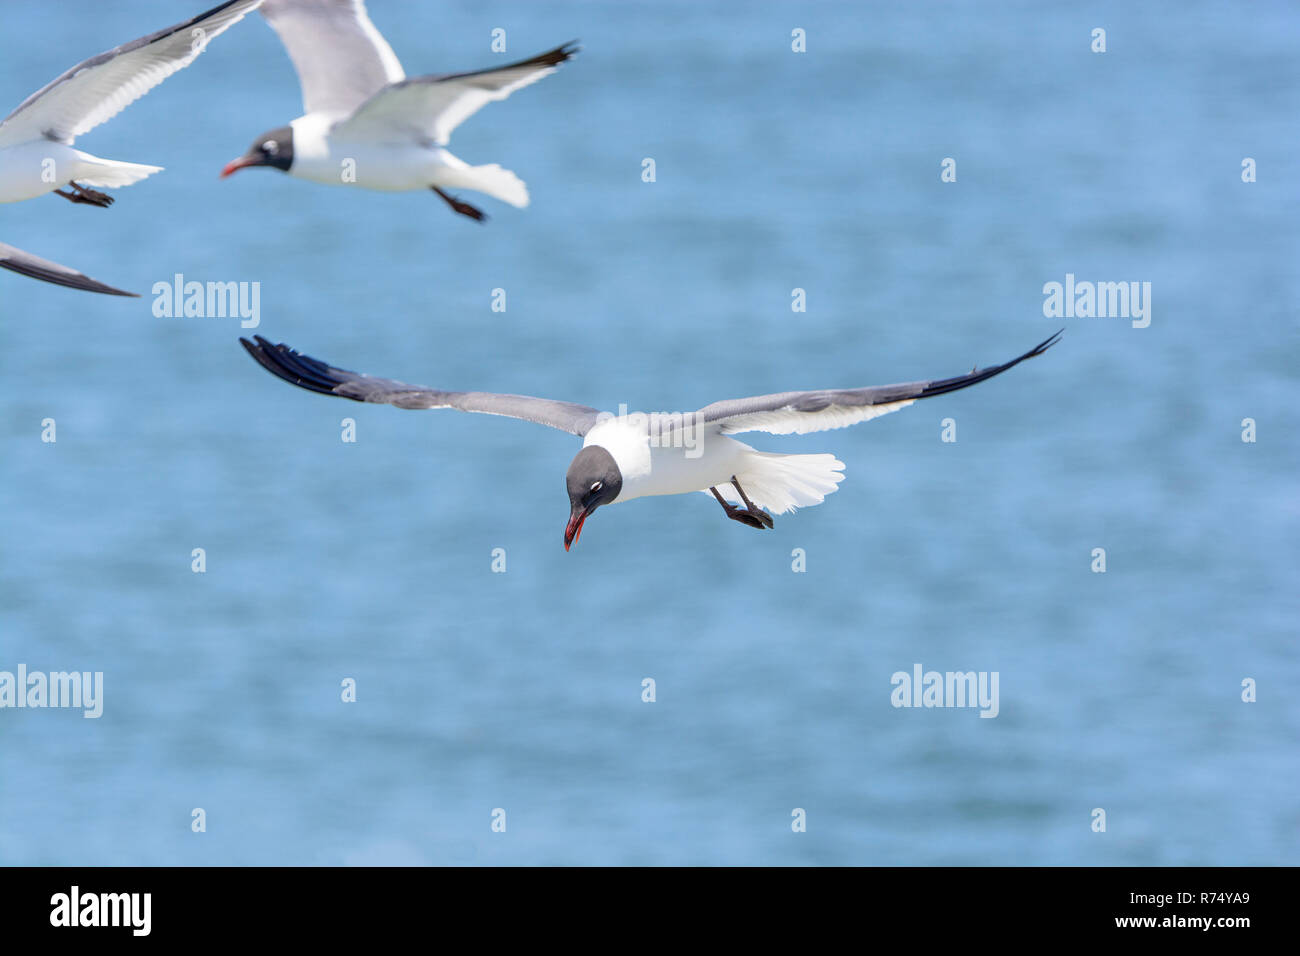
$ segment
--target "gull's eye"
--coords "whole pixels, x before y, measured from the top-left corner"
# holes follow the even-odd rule
[[[278,153],[279,146],[277,141],[273,140],[268,140],[262,144],[262,149],[269,154],[274,155]]]
[[[590,490],[592,492],[597,492],[603,487],[603,483],[598,480],[591,485]]]

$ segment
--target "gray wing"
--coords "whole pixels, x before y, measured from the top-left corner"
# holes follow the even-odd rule
[[[79,290],[119,296],[138,297],[138,295],[103,284],[73,269],[30,254],[4,243],[0,243],[0,267],[31,277],[55,284]]]
[[[387,42],[369,19],[363,0],[266,0],[261,11],[283,43],[299,77],[305,113],[322,112],[346,116],[382,88],[406,78],[400,62]]]
[[[0,147],[42,137],[67,143],[111,118],[173,74],[189,65],[205,49],[207,42],[230,27],[263,0],[230,0],[192,19],[111,50],[80,63],[25,100],[0,126]]]
[[[778,434],[801,434],[847,427],[906,407],[918,399],[944,394],[971,386],[1000,374],[1025,360],[1042,354],[1059,339],[1059,332],[1029,351],[1008,362],[951,378],[842,390],[795,391],[713,403],[695,413],[694,422],[698,424],[718,424],[723,435],[756,430]]]
[[[569,43],[527,60],[492,69],[466,73],[415,77],[384,87],[359,106],[354,114],[334,127],[331,134],[338,138],[374,139],[397,132],[411,138],[446,145],[453,130],[489,102],[504,100],[513,92],[548,75],[579,51],[575,44]]]
[[[362,402],[385,403],[408,409],[432,409],[451,408],[467,412],[504,416],[532,422],[582,436],[596,423],[601,414],[596,409],[573,403],[500,393],[444,391],[361,374],[337,368],[297,352],[284,344],[274,344],[260,336],[254,336],[255,343],[241,337],[240,342],[255,360],[274,375],[290,383],[314,392],[342,397]]]

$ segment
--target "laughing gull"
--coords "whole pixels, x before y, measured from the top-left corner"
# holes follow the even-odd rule
[[[210,41],[259,5],[262,0],[229,0],[204,14],[83,61],[26,99],[0,125],[0,203],[29,200],[52,192],[77,204],[108,207],[113,198],[88,186],[109,188],[129,185],[159,171],[161,167],[98,158],[73,147],[76,138],[108,120],[195,59]],[[107,294],[130,295],[56,264],[5,246],[0,247],[0,266],[61,285]]]
[[[579,535],[584,522],[600,506],[646,496],[704,492],[715,497],[728,517],[755,528],[773,528],[771,513],[779,514],[822,503],[843,478],[843,464],[830,454],[778,454],[762,452],[728,436],[752,430],[777,434],[802,434],[845,427],[904,408],[918,399],[944,394],[982,382],[1052,347],[1060,332],[1011,361],[951,378],[863,388],[788,392],[717,402],[690,414],[609,414],[584,405],[509,394],[446,391],[368,376],[334,367],[259,336],[239,340],[252,357],[277,377],[308,390],[364,402],[385,403],[408,409],[453,409],[517,418],[565,431],[583,438],[583,448],[572,461],[565,477],[571,512],[563,535],[566,552]]]
[[[495,164],[472,167],[445,149],[453,130],[489,102],[498,101],[549,74],[578,51],[571,43],[524,61],[484,71],[407,78],[396,55],[368,17],[363,0],[266,0],[261,12],[280,37],[298,73],[303,95],[304,116],[258,137],[247,153],[222,169],[222,178],[247,167],[270,167],[316,183],[351,185],[382,191],[432,190],[458,213],[482,222],[486,217],[479,209],[448,194],[443,188],[476,190],[520,208],[530,203],[526,186],[514,173]]]

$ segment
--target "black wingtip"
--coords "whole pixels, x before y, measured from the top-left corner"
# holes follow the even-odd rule
[[[932,382],[923,389],[920,397],[930,397],[962,389],[987,380],[1013,367],[1026,360],[1040,355],[1058,342],[1065,329],[1061,329],[1025,353],[1005,363],[981,369],[976,368],[966,375]]]
[[[141,294],[135,293],[109,286],[88,277],[82,277],[81,279],[69,281],[57,281],[47,278],[45,280],[77,290],[118,297],[141,298]],[[40,275],[36,278],[45,278]]]
[[[278,378],[304,389],[321,394],[340,395],[335,389],[348,380],[336,374],[343,371],[333,369],[325,363],[300,353],[283,343],[276,344],[260,335],[254,335],[254,343],[242,337],[238,340],[248,353],[264,368]],[[353,396],[339,395],[348,398]]]
[[[557,66],[576,56],[583,49],[578,45],[579,41],[575,39],[561,45],[537,57],[534,62],[553,66]]]
[[[1041,354],[1058,342],[1065,330],[1062,328],[1034,348],[1016,361],[1037,356]]]
[[[113,287],[84,275],[33,256],[29,261],[0,258],[0,267],[15,273],[62,287],[84,292],[122,297],[140,298],[142,295]]]
[[[110,295],[120,297],[141,298],[141,294],[131,292],[113,287],[91,280],[95,285],[91,287],[85,287],[85,291],[97,292],[101,294]],[[81,288],[78,285],[73,288]]]
[[[1007,369],[1021,362],[1042,354],[1058,342],[1065,329],[1061,329],[1028,351],[1014,359],[1000,366],[995,366],[984,371],[991,371],[994,367],[999,371]]]

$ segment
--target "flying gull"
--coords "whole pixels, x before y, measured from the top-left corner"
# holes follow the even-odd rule
[[[846,427],[904,408],[918,399],[945,394],[982,382],[1048,350],[1059,339],[1060,331],[1011,361],[951,378],[863,388],[788,392],[717,402],[687,415],[609,414],[587,406],[560,401],[507,394],[447,391],[369,376],[337,368],[259,336],[239,340],[252,357],[274,375],[303,389],[364,402],[385,403],[408,409],[453,409],[516,418],[555,428],[583,438],[583,447],[571,463],[565,476],[571,512],[563,535],[566,552],[579,536],[584,522],[599,506],[646,496],[704,492],[715,497],[729,518],[759,529],[773,527],[772,515],[822,503],[843,478],[843,464],[830,454],[776,454],[759,451],[729,436],[751,430],[779,434],[802,434]]]
[[[280,37],[299,75],[305,114],[287,125],[261,134],[245,155],[228,163],[221,176],[249,167],[270,167],[316,183],[352,185],[383,191],[432,190],[458,213],[482,222],[486,217],[481,210],[448,194],[445,189],[473,189],[520,208],[529,205],[527,187],[514,173],[496,164],[471,166],[446,150],[452,131],[489,102],[498,101],[549,74],[578,51],[570,43],[527,60],[477,72],[406,77],[398,58],[368,17],[363,0],[266,0],[261,11]]]
[[[91,187],[113,188],[129,185],[159,171],[161,167],[103,159],[73,148],[76,138],[108,120],[195,59],[210,41],[259,5],[262,0],[230,0],[204,14],[83,61],[26,99],[0,125],[0,203],[29,200],[52,192],[76,204],[108,207],[114,198]],[[76,271],[7,246],[0,246],[0,267],[76,289],[118,295],[132,295],[90,279]]]

